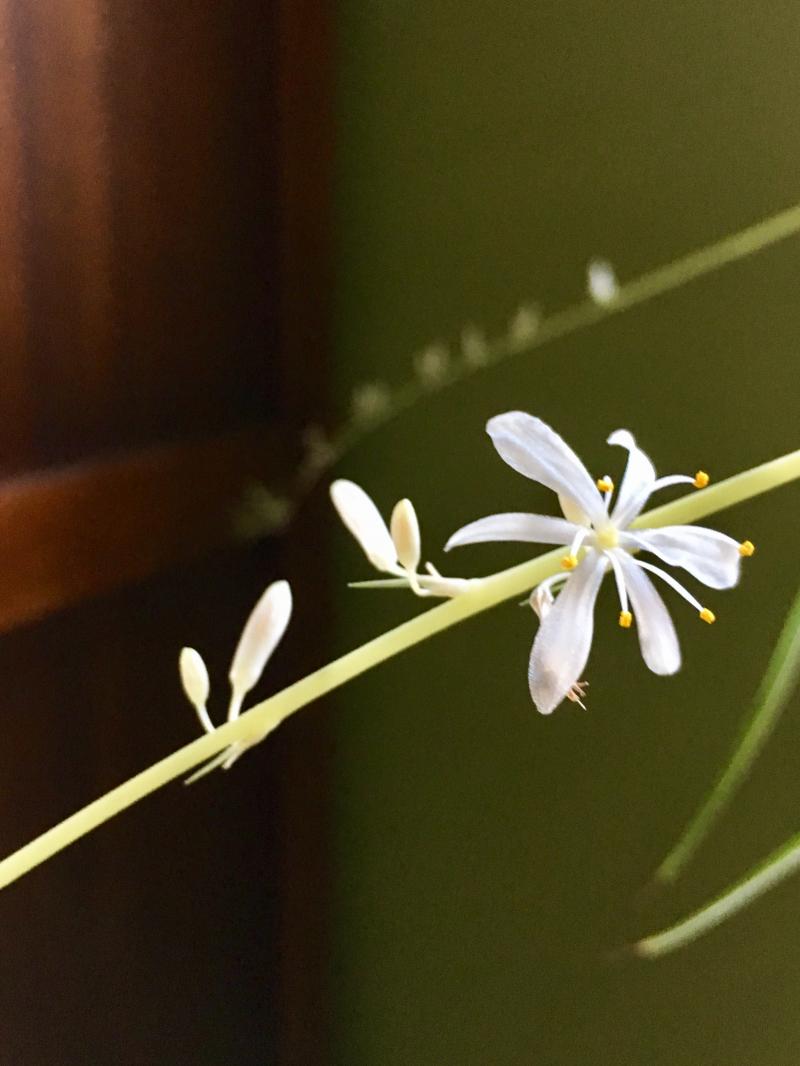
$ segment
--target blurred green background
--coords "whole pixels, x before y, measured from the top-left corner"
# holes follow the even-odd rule
[[[676,679],[656,679],[643,667],[634,636],[617,628],[613,589],[600,593],[588,713],[567,704],[549,719],[535,714],[527,694],[526,663],[535,627],[531,613],[510,603],[408,653],[349,685],[336,699],[334,986],[337,1062],[351,1066],[522,1066],[533,1063],[796,1064],[800,1057],[799,883],[790,882],[705,939],[660,962],[609,962],[607,952],[684,914],[733,880],[799,827],[800,698],[795,698],[756,771],[677,889],[643,903],[640,890],[711,783],[737,733],[800,577],[795,551],[799,492],[794,486],[714,518],[718,527],[759,546],[738,590],[705,596],[719,620],[711,630],[668,591],[686,663]],[[624,280],[800,200],[798,128],[800,9],[793,3],[435,3],[345,2],[339,5],[337,396],[343,408],[357,383],[406,380],[412,354],[433,340],[453,340],[467,321],[500,333],[519,302],[534,299],[552,311],[580,298],[588,259],[608,256]],[[421,518],[425,557],[441,565],[443,540],[467,520],[500,510],[554,510],[554,497],[503,466],[483,432],[486,417],[515,407],[550,421],[596,473],[620,474],[620,456],[603,441],[618,426],[631,428],[663,473],[708,469],[716,479],[798,446],[799,241],[794,240],[425,401],[350,455],[338,472],[363,484],[386,510],[404,494],[413,498]],[[421,609],[409,596],[346,590],[343,581],[372,575],[344,530],[336,538],[337,650],[346,650]],[[524,544],[465,548],[446,559],[446,572],[477,576],[526,558]]]

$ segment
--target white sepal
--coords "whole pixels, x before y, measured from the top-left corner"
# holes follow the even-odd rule
[[[562,545],[569,544],[578,532],[579,527],[561,518],[533,514],[517,513],[505,513],[492,515],[474,521],[458,530],[450,537],[445,546],[445,551],[463,545],[483,542],[502,541],[515,541]]]
[[[256,685],[266,664],[286,630],[292,611],[292,598],[290,586],[287,581],[278,581],[271,584],[262,595],[250,615],[244,627],[231,664],[229,675],[232,691],[232,705],[241,703],[242,698]]]
[[[629,535],[636,545],[656,555],[669,565],[681,567],[707,586],[716,589],[723,589],[735,586],[739,580],[741,557],[738,542],[723,533],[703,527],[687,526],[672,526],[658,529],[637,531]]]
[[[590,552],[572,573],[555,603],[544,616],[535,638],[530,658],[528,678],[531,695],[538,710],[543,714],[549,714],[560,704],[580,679],[587,661],[592,641],[594,605],[607,565],[606,559],[600,553]]]
[[[555,431],[541,420],[523,412],[515,411],[492,417],[487,424],[487,430],[501,458],[516,471],[574,502],[594,522],[601,522],[605,516],[605,506],[594,481],[577,455]]]
[[[331,499],[345,525],[361,546],[370,562],[380,571],[396,570],[397,552],[388,529],[375,504],[365,491],[353,482],[345,479],[340,479],[332,483],[330,490]]]
[[[625,471],[615,504],[612,517],[614,522],[621,527],[627,526],[638,514],[646,502],[656,480],[656,471],[651,461],[645,452],[639,448],[632,434],[628,430],[618,429],[607,438],[607,443],[625,448],[629,454]]]
[[[410,500],[402,499],[394,507],[391,518],[391,536],[397,558],[402,566],[410,572],[415,573],[420,562],[421,550],[421,541],[419,524],[415,510]]]
[[[630,555],[623,551],[618,551],[615,556],[621,567],[631,604],[643,659],[650,670],[659,675],[672,675],[680,669],[681,655],[675,628],[664,602],[645,572]]]

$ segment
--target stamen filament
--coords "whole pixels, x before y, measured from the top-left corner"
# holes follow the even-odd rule
[[[658,576],[696,609],[702,616],[702,612],[707,610],[684,586],[669,574],[653,564],[637,559],[634,560],[636,565],[657,575]]]
[[[695,486],[696,482],[696,476],[680,475],[670,475],[659,478],[654,482],[650,489],[651,494],[663,488],[683,484],[689,484]]]
[[[583,542],[588,535],[590,531],[588,528],[581,528],[573,539],[569,549],[569,556],[577,560],[577,555]]]
[[[607,552],[606,554],[613,571],[620,604],[620,609],[619,624],[624,628],[628,628],[632,620],[632,616],[629,609],[629,604],[627,591],[621,567],[613,552]],[[628,621],[623,621],[624,616],[628,618]]]

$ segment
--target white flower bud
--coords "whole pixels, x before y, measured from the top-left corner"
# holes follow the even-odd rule
[[[448,348],[442,344],[432,344],[415,357],[414,364],[416,374],[421,383],[427,387],[436,387],[444,381],[449,371],[450,354]]]
[[[330,493],[332,501],[345,525],[361,546],[370,562],[379,570],[392,572],[396,570],[397,553],[389,531],[376,506],[367,493],[352,481],[340,479],[331,484]]]
[[[233,690],[229,718],[237,717],[242,699],[257,683],[267,662],[283,635],[290,619],[292,608],[291,586],[285,581],[276,581],[267,588],[252,611],[244,627],[230,667],[229,678]]]
[[[589,295],[594,302],[601,305],[610,304],[618,294],[618,285],[615,273],[611,264],[604,260],[592,260],[589,264],[587,270],[587,290]]]
[[[538,332],[541,320],[541,311],[534,305],[522,305],[515,314],[510,323],[509,330],[510,337],[513,342],[520,344],[526,344],[532,341]]]
[[[179,667],[181,682],[185,693],[190,702],[197,708],[205,707],[210,693],[210,684],[208,672],[202,656],[194,648],[184,647],[181,651],[179,659]]]
[[[352,412],[354,420],[361,423],[369,423],[375,421],[385,414],[391,405],[391,393],[387,386],[381,382],[374,382],[361,385],[354,390],[352,398]]]
[[[464,360],[469,367],[476,368],[487,365],[489,355],[489,348],[484,334],[477,327],[470,325],[463,329],[461,337],[461,347]]]
[[[391,535],[398,559],[402,566],[412,573],[416,572],[420,560],[421,550],[421,542],[419,525],[416,513],[410,500],[404,498],[395,505],[391,518]]]
[[[214,727],[207,712],[206,705],[210,691],[210,683],[207,668],[199,652],[192,648],[184,647],[181,651],[179,658],[179,670],[182,686],[187,697],[194,707],[201,725],[206,732],[214,732]]]

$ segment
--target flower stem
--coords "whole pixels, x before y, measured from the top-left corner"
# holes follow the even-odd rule
[[[168,782],[182,775],[235,742],[263,738],[291,714],[369,669],[432,636],[506,600],[519,597],[559,570],[563,549],[558,549],[479,581],[458,596],[385,633],[318,670],[216,729],[163,759],[85,807],[0,862],[0,888],[6,886],[65,847]],[[643,515],[638,526],[657,526],[699,518],[755,496],[800,477],[800,451],[794,452]]]
[[[743,726],[740,738],[726,767],[678,841],[656,871],[655,882],[670,883],[676,880],[731,799],[772,732],[797,682],[800,671],[800,590],[791,607],[755,698],[753,706]]]
[[[751,903],[761,895],[800,869],[800,833],[791,839],[738,883],[710,903],[670,928],[641,940],[633,946],[633,953],[644,958],[656,958],[684,946],[715,927]]]
[[[477,365],[464,360],[451,363],[434,388],[412,378],[392,392],[390,404],[368,422],[353,420],[343,425],[332,435],[330,457],[309,476],[305,471],[295,487],[295,500],[305,495],[330,468],[364,439],[397,417],[422,399],[516,356],[530,353],[552,342],[577,333],[602,321],[666,294],[735,262],[744,259],[800,232],[800,202],[712,244],[696,250],[621,284],[612,300],[600,304],[589,298],[547,315],[530,336],[515,336],[513,331],[488,342],[483,358]]]

